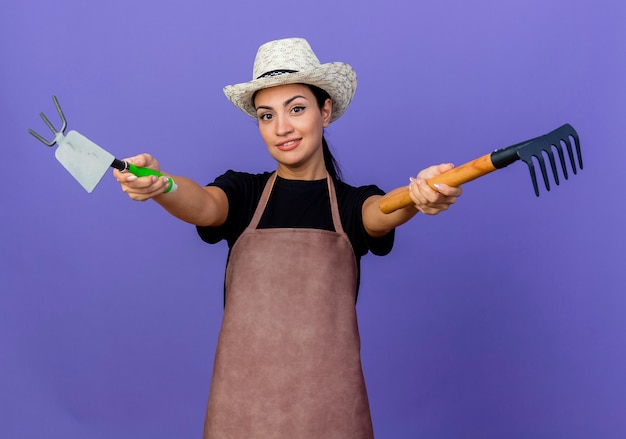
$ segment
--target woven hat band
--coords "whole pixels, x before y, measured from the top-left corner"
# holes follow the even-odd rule
[[[274,71],[267,72],[260,76],[255,79],[258,79],[267,78],[281,75],[291,73],[295,73],[298,71],[296,70],[272,70]]]

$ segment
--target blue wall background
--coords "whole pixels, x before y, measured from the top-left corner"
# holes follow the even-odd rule
[[[450,161],[459,165],[492,150],[545,133],[568,121],[577,129],[582,142],[585,170],[535,199],[526,167],[520,163],[466,185],[463,196],[449,212],[435,217],[419,216],[398,230],[396,248],[388,257],[366,256],[358,308],[364,366],[378,438],[626,438],[626,322],[623,185],[618,179],[625,160],[626,116],[626,6],[619,0],[438,1],[374,1],[260,2],[154,1],[5,0],[0,7],[0,112],[4,157],[0,214],[0,431],[5,438],[200,438],[216,340],[222,316],[222,282],[227,246],[202,244],[192,227],[167,216],[154,202],[136,203],[126,198],[110,175],[88,195],[53,157],[53,152],[26,133],[29,127],[46,134],[39,111],[57,121],[51,95],[59,97],[70,126],[122,158],[146,151],[157,156],[166,170],[206,183],[229,168],[257,172],[273,167],[253,121],[230,104],[221,92],[224,85],[249,80],[257,47],[267,40],[293,36],[308,38],[322,62],[344,61],[356,68],[360,84],[350,110],[326,132],[350,184],[377,184],[386,190],[406,184],[410,175],[431,164]]]

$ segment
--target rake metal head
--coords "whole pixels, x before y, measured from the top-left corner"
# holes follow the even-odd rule
[[[536,196],[540,196],[534,164],[535,160],[539,165],[545,186],[549,192],[550,186],[545,159],[547,155],[554,177],[555,184],[559,185],[559,179],[554,152],[557,152],[564,178],[568,180],[568,172],[566,164],[564,149],[566,150],[573,173],[577,173],[576,159],[577,159],[579,170],[583,168],[579,136],[573,127],[569,124],[565,124],[549,133],[518,146],[516,153],[519,159],[525,162],[528,166]]]

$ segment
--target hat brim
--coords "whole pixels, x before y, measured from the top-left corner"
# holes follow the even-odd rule
[[[326,91],[330,96],[333,104],[332,109],[331,122],[336,120],[345,112],[355,93],[357,83],[356,74],[350,65],[338,61],[321,65],[315,69],[291,73],[286,73],[270,77],[257,79],[247,82],[224,87],[224,93],[231,102],[245,113],[256,119],[256,109],[253,104],[252,99],[254,93],[262,89],[283,85],[299,83],[313,85]]]

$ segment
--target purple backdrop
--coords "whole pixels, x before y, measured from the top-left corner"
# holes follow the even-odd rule
[[[359,89],[347,114],[326,132],[351,184],[374,183],[389,191],[429,164],[450,161],[460,164],[495,149],[539,135],[569,121],[581,136],[586,169],[537,200],[524,164],[518,164],[466,185],[463,198],[447,213],[434,217],[420,216],[398,230],[395,250],[385,258],[366,256],[358,308],[364,365],[377,438],[626,438],[626,320],[623,195],[616,179],[626,157],[623,141],[626,136],[626,6],[622,0],[400,1],[233,2],[109,0],[105,2],[5,0],[0,7],[0,113],[6,164],[1,184],[0,353],[0,435],[7,438],[199,438],[201,432],[215,345],[222,314],[222,283],[227,246],[202,244],[192,227],[167,216],[154,202],[134,203],[125,197],[110,174],[88,195],[57,162],[52,151],[27,134],[28,127],[48,134],[37,113],[43,111],[58,124],[51,96],[58,95],[71,127],[121,157],[145,151],[155,154],[169,173],[184,174],[204,184],[227,169],[262,171],[272,166],[253,122],[230,104],[221,92],[224,85],[248,80],[258,44],[287,36],[307,37],[323,62],[346,61],[359,75]]]

